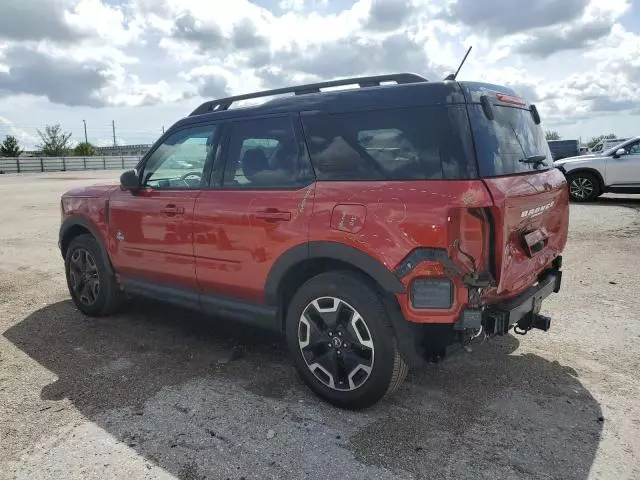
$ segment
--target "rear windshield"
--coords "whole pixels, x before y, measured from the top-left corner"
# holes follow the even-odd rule
[[[478,165],[481,177],[490,177],[538,171],[551,168],[553,159],[544,134],[540,126],[536,125],[530,111],[520,108],[504,106],[493,106],[495,120],[489,120],[485,115],[480,104],[470,104],[468,106],[478,157]],[[540,161],[541,157],[545,157],[544,161]]]
[[[336,114],[316,113],[302,115],[306,140],[318,180],[403,180],[426,179],[459,179],[478,178],[468,119],[464,105],[390,109]]]

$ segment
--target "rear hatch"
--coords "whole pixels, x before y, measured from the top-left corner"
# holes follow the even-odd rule
[[[498,282],[497,293],[505,295],[518,292],[535,282],[537,277],[563,250],[567,240],[569,207],[566,183],[563,174],[552,167],[552,156],[544,134],[540,126],[536,109],[510,91],[500,87],[490,88],[484,87],[472,91],[468,107],[476,148],[479,173],[492,197],[494,204],[492,211],[494,246],[492,263],[493,275]]]

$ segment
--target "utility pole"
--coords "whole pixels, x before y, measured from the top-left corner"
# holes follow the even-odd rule
[[[165,128],[163,124],[162,129],[162,134],[166,133],[165,132]]]
[[[84,127],[85,143],[87,143],[88,145],[87,130],[86,122],[84,119],[83,121]]]
[[[113,146],[115,147],[117,146],[116,143],[115,124],[115,121],[113,120],[112,119],[112,123],[113,139]]]

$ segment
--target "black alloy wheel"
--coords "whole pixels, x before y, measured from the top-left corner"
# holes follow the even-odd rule
[[[384,299],[371,279],[357,272],[345,271],[329,271],[317,275],[306,281],[295,293],[287,308],[286,325],[287,344],[294,364],[301,378],[311,390],[323,399],[341,408],[354,409],[367,408],[398,389],[409,370],[398,349],[394,329]]]
[[[89,234],[83,234],[72,239],[66,251],[65,258],[65,269],[69,291],[72,299],[77,308],[85,315],[94,316],[107,315],[114,312],[122,305],[124,296],[117,283],[114,272],[110,266],[107,254],[103,250],[95,237]]]
[[[375,350],[370,331],[362,317],[356,309],[340,298],[332,297],[320,297],[310,302],[300,316],[298,330],[298,344],[307,366],[317,379],[330,388],[336,390],[349,391],[357,389],[369,378],[375,361]]]
[[[89,306],[94,305],[98,298],[100,290],[100,282],[96,262],[93,256],[85,248],[78,248],[73,251],[70,259],[69,270],[69,278],[71,287],[82,304]]]

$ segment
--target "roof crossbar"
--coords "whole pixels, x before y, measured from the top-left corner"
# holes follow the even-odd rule
[[[229,97],[205,102],[189,115],[194,116],[216,111],[228,110],[233,103],[238,101],[257,98],[273,96],[290,93],[297,95],[301,95],[321,92],[321,89],[326,88],[353,85],[357,85],[361,88],[378,86],[385,82],[393,82],[400,84],[427,82],[427,79],[419,75],[411,73],[396,73],[383,75],[349,78],[302,85],[269,90]]]

